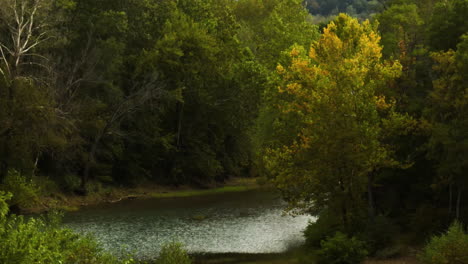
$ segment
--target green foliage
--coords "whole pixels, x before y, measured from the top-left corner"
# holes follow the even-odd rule
[[[321,213],[315,222],[310,222],[304,231],[304,235],[306,239],[306,244],[311,247],[319,247],[322,240],[324,240],[328,237],[332,235],[337,231],[343,231],[343,227],[342,227],[340,219],[338,219],[336,215],[331,214],[326,210]]]
[[[106,253],[99,247],[96,241],[89,237],[82,237],[69,230],[60,228],[58,225],[60,220],[56,214],[49,217],[35,218],[34,217],[26,219],[22,216],[16,216],[14,215],[6,216],[7,209],[5,201],[11,197],[11,195],[0,192],[0,242],[0,263],[28,264],[33,263],[83,263],[94,264],[132,263],[131,259],[120,261]]]
[[[424,242],[434,233],[441,231],[446,223],[446,209],[437,208],[432,205],[421,205],[409,216],[408,222],[412,230],[415,235],[414,240],[418,242]]]
[[[10,170],[8,174],[4,179],[2,184],[0,184],[0,189],[9,192],[13,194],[13,198],[9,202],[11,206],[16,206],[20,208],[26,208],[31,207],[35,205],[39,202],[39,197],[41,193],[40,187],[31,179],[29,179],[21,174],[15,170]]]
[[[439,236],[433,236],[424,248],[422,254],[421,252],[420,258],[424,263],[429,264],[443,264],[468,263],[468,235],[465,231],[461,223],[455,221],[449,228],[446,233],[442,234]]]
[[[10,200],[12,196],[11,193],[5,193],[7,192],[0,191],[0,219],[5,219],[3,218],[7,215],[9,208],[7,201]]]
[[[64,191],[71,192],[78,189],[80,185],[80,179],[78,176],[71,174],[65,174],[61,180],[61,187]]]
[[[174,242],[170,243],[163,246],[159,255],[155,262],[158,264],[188,264],[192,263],[191,259],[187,253],[183,248],[182,244]]]
[[[319,251],[319,263],[328,264],[357,264],[361,263],[365,259],[368,254],[366,248],[366,244],[355,237],[350,238],[346,235],[338,231],[335,235],[326,239],[321,242],[321,248]]]
[[[262,64],[263,64],[269,69],[273,69],[279,63],[278,56],[285,50],[296,44],[308,47],[312,42],[318,38],[318,30],[317,26],[312,24],[310,15],[303,6],[301,0],[241,0],[236,3],[234,11],[241,22],[241,26],[239,38],[249,48]],[[254,11],[254,14],[249,13]]]
[[[399,233],[399,229],[397,225],[392,222],[390,218],[380,215],[367,223],[365,228],[364,237],[366,242],[369,247],[369,253],[372,255],[376,254],[383,255],[390,255],[397,252],[393,252],[399,249],[393,245],[395,245],[395,239]]]
[[[365,205],[364,196],[369,178],[373,172],[382,168],[401,166],[394,156],[395,146],[388,144],[387,138],[404,131],[398,128],[404,127],[410,118],[397,112],[394,106],[394,100],[385,97],[386,89],[401,72],[401,65],[397,62],[382,62],[381,57],[381,48],[375,26],[368,21],[361,23],[356,19],[341,14],[325,28],[320,40],[314,43],[309,51],[300,46],[294,46],[290,53],[290,62],[287,66],[279,65],[277,69],[276,85],[266,91],[264,113],[270,117],[270,122],[264,122],[265,128],[260,128],[269,134],[259,134],[263,141],[260,152],[263,164],[293,209],[316,212],[326,209],[339,216],[346,229],[354,225],[354,221],[362,216]]]
[[[464,17],[468,12],[468,0],[449,0],[447,1],[438,1],[434,8],[433,14],[428,28],[430,45],[433,49],[447,51],[450,49],[455,49],[460,40],[461,36],[467,32],[468,32],[468,23]]]
[[[420,17],[418,7],[416,4],[401,3],[403,4],[395,4],[378,15],[376,18],[379,22],[379,29],[382,35],[383,55],[388,57],[393,56],[397,58],[402,58],[401,53],[411,53],[413,48],[418,44],[418,40],[421,39],[424,32],[421,28],[423,21]]]
[[[322,21],[326,21],[331,19],[329,18],[335,16],[341,13],[345,13],[351,16],[356,17],[363,19],[369,18],[370,16],[383,9],[386,1],[372,0],[348,0],[344,1],[338,0],[304,0],[305,4],[308,9],[314,16],[317,20]]]

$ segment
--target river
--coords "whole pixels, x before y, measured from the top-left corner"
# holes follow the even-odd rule
[[[182,242],[190,253],[281,253],[304,242],[302,232],[312,218],[307,216],[284,216],[283,211],[285,205],[276,193],[258,190],[238,193],[227,193],[194,197],[129,200],[113,204],[108,204],[87,207],[76,212],[69,213],[65,216],[64,223],[70,228],[80,233],[93,234],[104,248],[115,254],[120,254],[123,248],[143,259],[151,259],[156,257],[162,244],[174,241]]]

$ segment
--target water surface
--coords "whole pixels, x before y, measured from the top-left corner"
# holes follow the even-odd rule
[[[192,253],[279,253],[285,251],[290,247],[303,243],[304,239],[302,232],[312,218],[307,216],[284,216],[283,211],[285,205],[275,192],[256,191],[230,193],[193,197],[134,200],[125,201],[119,203],[88,207],[80,211],[67,214],[64,220],[67,226],[81,233],[92,233],[105,248],[115,254],[119,253],[123,246],[140,258],[155,258],[162,244],[172,241],[178,241],[183,243],[188,251]]]

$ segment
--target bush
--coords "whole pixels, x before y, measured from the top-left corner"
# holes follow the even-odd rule
[[[377,253],[381,254],[385,252],[390,253],[391,249],[395,250],[397,248],[394,247],[396,235],[399,233],[399,228],[391,220],[386,217],[382,216],[376,216],[372,222],[367,223],[366,228],[364,235],[365,236],[365,240],[369,246],[369,250],[372,255]]]
[[[13,194],[13,196],[9,203],[12,206],[22,208],[26,208],[35,206],[39,201],[40,187],[35,184],[32,179],[28,179],[15,170],[10,170],[4,180],[0,187],[3,190],[9,192]]]
[[[468,234],[465,233],[461,224],[456,222],[451,225],[446,233],[439,236],[433,236],[423,250],[422,254],[420,256],[421,261],[428,264],[463,264],[468,263]]]
[[[10,196],[0,191],[0,263],[30,264],[31,263],[57,263],[70,264],[75,263],[98,264],[128,263],[132,263],[132,259],[126,260],[119,260],[103,251],[92,238],[80,236],[67,229],[60,228],[57,216],[55,215],[49,219],[45,218],[32,218],[26,219],[22,216],[7,215],[8,209],[5,202]]]
[[[326,211],[324,211],[315,222],[309,222],[309,223],[304,232],[304,235],[306,239],[306,244],[311,247],[320,247],[321,241],[332,235],[337,231],[342,231],[343,229],[339,220],[334,216],[330,214]]]
[[[336,232],[334,236],[326,239],[321,242],[321,248],[318,253],[319,255],[319,263],[328,264],[356,264],[360,263],[365,259],[368,254],[365,243],[359,240],[355,237],[350,238],[346,235],[340,232]]]
[[[175,242],[163,246],[161,250],[160,254],[156,261],[157,264],[188,264],[192,263],[192,262],[189,256],[180,243],[175,243]]]
[[[411,220],[409,225],[412,234],[414,234],[413,240],[418,243],[426,241],[433,234],[444,230],[448,223],[446,222],[447,216],[445,208],[440,208],[427,204],[426,204],[419,207],[411,217]]]
[[[72,192],[79,189],[80,188],[81,180],[78,176],[71,174],[67,174],[62,177],[62,182],[61,186],[65,191]]]

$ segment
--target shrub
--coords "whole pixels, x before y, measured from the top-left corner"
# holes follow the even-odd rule
[[[463,264],[468,263],[468,234],[465,233],[461,224],[456,222],[451,225],[446,233],[439,236],[433,236],[423,250],[422,254],[420,256],[421,261],[428,264]]]
[[[15,170],[10,170],[4,179],[3,183],[1,184],[0,189],[9,192],[13,194],[13,196],[9,203],[11,206],[15,206],[21,208],[26,208],[35,206],[39,201],[40,187],[35,184],[32,179],[28,179]]]
[[[62,177],[62,182],[61,186],[65,191],[72,192],[80,188],[81,180],[78,176],[71,174],[67,174]]]
[[[22,216],[7,215],[8,209],[5,202],[10,196],[0,191],[0,263],[30,264],[31,263],[57,263],[70,264],[75,263],[98,264],[132,263],[131,259],[127,260],[119,260],[103,251],[92,238],[80,236],[67,229],[60,228],[57,215],[53,215],[50,219],[44,218],[32,218],[26,219]]]
[[[379,259],[387,259],[397,257],[402,255],[405,249],[404,248],[402,245],[397,244],[395,245],[389,246],[379,250],[374,254],[375,257]]]
[[[432,205],[426,204],[419,207],[411,217],[409,226],[411,229],[411,233],[415,235],[413,238],[414,242],[422,242],[426,241],[434,233],[442,231],[448,223],[446,223],[447,216],[446,213],[446,209],[438,208]]]
[[[360,263],[365,259],[368,254],[365,243],[359,240],[355,237],[350,238],[346,235],[340,232],[336,232],[334,236],[326,239],[321,242],[321,248],[318,253],[319,255],[319,263],[328,264],[356,264]]]
[[[309,223],[304,232],[304,235],[306,239],[306,244],[311,247],[320,247],[321,241],[332,235],[337,231],[342,231],[343,229],[339,220],[334,216],[330,214],[326,211],[324,211],[315,222],[309,222]]]
[[[372,222],[367,223],[365,232],[363,235],[365,236],[365,240],[369,246],[369,250],[371,254],[375,254],[380,251],[388,251],[392,248],[395,249],[394,245],[396,236],[399,232],[399,228],[392,221],[386,217],[382,216],[376,216]]]
[[[157,264],[188,264],[192,263],[192,262],[189,256],[182,246],[182,244],[173,242],[163,246],[159,255],[159,256],[156,261]]]

